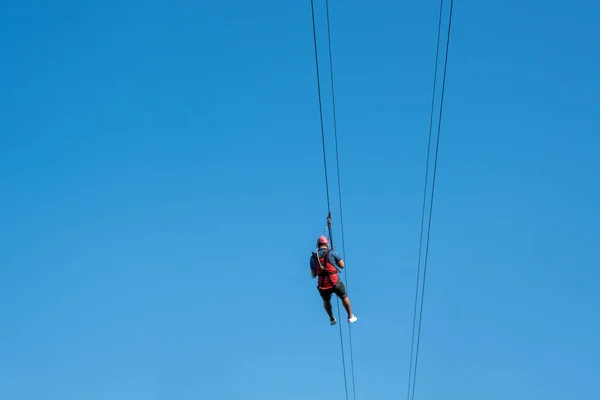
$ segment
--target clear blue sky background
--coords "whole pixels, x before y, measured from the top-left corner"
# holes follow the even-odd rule
[[[338,329],[330,327],[308,268],[308,257],[324,225],[326,209],[309,1],[114,1],[92,2],[23,0],[2,2],[0,21],[0,244],[0,398],[14,400],[342,399],[344,395]],[[416,398],[424,400],[589,399],[596,397],[600,362],[600,267],[599,160],[600,131],[599,6],[592,1],[506,1],[501,4],[467,0],[455,4]],[[437,1],[350,1],[331,3],[348,276],[348,287],[359,321],[353,328],[357,399],[405,399],[438,7]],[[333,154],[327,74],[323,65],[329,155]],[[317,1],[320,40],[325,44],[324,2]],[[334,234],[339,239],[339,213],[334,195]]]

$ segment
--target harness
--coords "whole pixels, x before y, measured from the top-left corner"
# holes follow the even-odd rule
[[[325,279],[328,279],[332,286],[336,286],[331,278],[331,275],[337,275],[339,271],[336,265],[329,262],[329,255],[332,249],[327,249],[322,257],[318,256],[318,252],[312,252],[313,257],[315,258],[320,268],[317,271],[317,276],[321,277],[325,276]],[[330,265],[334,267],[336,271],[328,271],[326,268],[327,265]],[[321,263],[321,258],[324,260]]]

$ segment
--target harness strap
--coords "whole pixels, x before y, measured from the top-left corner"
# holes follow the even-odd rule
[[[328,258],[331,250],[327,249],[323,256],[324,261],[325,265],[321,264],[321,261],[319,256],[318,255],[318,249],[317,252],[312,253],[313,255],[316,259],[322,271],[333,287],[334,286],[335,286],[332,279],[331,280],[331,275],[336,275],[340,272],[339,271],[336,265],[332,264],[336,270],[335,272],[328,271],[326,268],[326,264],[329,262],[329,258]],[[323,274],[317,274],[322,276]]]

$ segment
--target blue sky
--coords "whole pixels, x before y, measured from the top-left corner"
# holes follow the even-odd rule
[[[343,399],[344,393],[337,328],[330,327],[308,268],[308,256],[322,230],[326,209],[309,2],[200,2],[114,1],[90,2],[3,1],[0,19],[0,87],[0,243],[0,397],[15,400]],[[508,1],[500,5],[470,0],[455,3],[417,385],[416,399],[586,399],[594,397],[600,364],[598,308],[600,304],[600,227],[597,148],[600,144],[599,6],[591,1]],[[406,397],[414,290],[438,8],[438,2],[352,1],[331,3],[338,122],[349,292],[359,322],[352,328],[357,398],[374,400]],[[326,63],[322,63],[329,155],[333,155]],[[319,40],[325,44],[324,3],[317,0]],[[337,197],[333,196],[334,238],[339,237]]]

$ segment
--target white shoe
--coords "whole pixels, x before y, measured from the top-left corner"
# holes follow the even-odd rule
[[[357,321],[357,317],[353,315],[352,317],[348,318],[348,322],[351,323],[355,322]]]
[[[332,326],[336,324],[337,322],[337,320],[335,319],[330,321],[330,325],[332,325]]]

